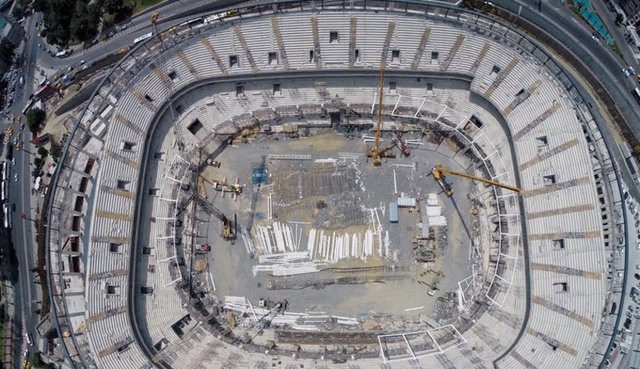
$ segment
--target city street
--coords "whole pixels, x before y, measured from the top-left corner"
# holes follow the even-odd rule
[[[14,149],[15,166],[8,162],[10,170],[8,196],[9,204],[15,204],[16,210],[12,214],[13,225],[12,238],[19,265],[19,288],[15,288],[16,314],[14,320],[17,326],[22,328],[24,332],[34,332],[39,320],[39,314],[35,313],[39,306],[39,289],[34,283],[35,274],[31,271],[36,265],[36,259],[35,229],[31,220],[35,215],[31,206],[31,193],[32,183],[30,170],[31,166],[33,148],[30,142],[30,132],[23,131],[21,137],[21,150]],[[34,69],[34,65],[37,55],[37,47],[33,38],[26,40],[25,49],[25,61],[22,71],[26,81],[22,90],[17,89],[12,110],[14,117],[21,116],[21,111],[29,97],[33,92]],[[38,349],[29,347],[23,334],[22,345],[14,345],[16,357],[22,358],[25,347],[34,352]],[[30,17],[25,24],[27,36],[35,34],[35,25],[39,17]],[[5,119],[5,130],[11,127],[16,134],[22,130],[18,122]],[[19,214],[23,212],[27,215],[27,219],[20,219]],[[21,364],[18,359],[15,364]]]

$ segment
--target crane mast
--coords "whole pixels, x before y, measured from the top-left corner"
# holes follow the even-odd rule
[[[378,104],[377,121],[375,141],[374,146],[371,150],[370,156],[372,157],[372,161],[375,166],[381,165],[381,154],[379,145],[380,145],[381,132],[382,120],[382,108],[384,87],[384,83],[385,63],[383,62],[381,63],[379,83]]]

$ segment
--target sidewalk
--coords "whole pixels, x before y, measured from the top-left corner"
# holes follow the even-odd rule
[[[2,358],[2,368],[8,368],[13,369],[15,365],[15,351],[14,342],[16,341],[13,317],[15,313],[15,305],[14,290],[9,281],[2,281],[0,287],[2,291],[2,302],[6,308],[5,315],[2,319],[6,321],[3,322],[3,340],[2,345],[3,349]]]

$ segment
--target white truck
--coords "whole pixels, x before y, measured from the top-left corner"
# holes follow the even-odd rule
[[[70,49],[65,49],[55,54],[56,57],[62,58],[66,57],[72,53],[72,50]]]

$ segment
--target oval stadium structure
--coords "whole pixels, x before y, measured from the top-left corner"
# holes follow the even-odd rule
[[[610,264],[620,230],[614,226],[620,217],[611,204],[621,191],[611,159],[593,117],[566,71],[532,40],[490,16],[453,6],[386,1],[303,1],[260,4],[207,15],[165,30],[136,45],[111,69],[79,114],[51,189],[46,242],[52,305],[67,354],[78,368],[383,368],[591,368],[601,364],[612,331]],[[518,188],[520,192],[450,174],[438,183],[431,174],[435,165]],[[373,166],[371,155],[378,146],[382,165]]]

